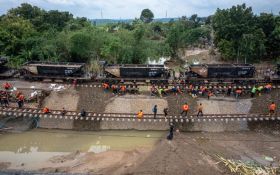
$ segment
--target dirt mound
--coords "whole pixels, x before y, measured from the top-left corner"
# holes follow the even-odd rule
[[[110,98],[114,97],[114,95],[110,92],[105,93],[102,88],[77,88],[77,91],[79,91],[80,96],[78,104],[78,110],[84,109],[87,111],[91,111],[103,113],[105,111],[105,107],[108,102],[109,102]]]
[[[42,104],[44,105],[42,106],[46,106],[51,109],[60,110],[64,107],[67,110],[77,110],[78,103],[79,99],[79,94],[74,88],[70,88],[62,91],[52,91],[49,96],[45,98]]]
[[[275,102],[277,106],[276,110],[278,114],[280,111],[280,94],[278,89],[274,89],[276,90],[272,90],[272,92],[268,93],[264,93],[259,97],[255,98],[252,100],[253,104],[251,109],[250,112],[251,113],[267,113],[268,115],[268,108],[271,103],[271,102]]]

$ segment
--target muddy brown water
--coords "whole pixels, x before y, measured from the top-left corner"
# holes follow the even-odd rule
[[[30,169],[35,168],[37,164],[47,161],[54,156],[66,155],[70,153],[78,151],[83,152],[91,152],[98,153],[113,150],[119,150],[126,151],[135,149],[139,147],[144,148],[151,148],[158,140],[164,136],[165,132],[155,131],[115,131],[86,132],[55,130],[49,130],[38,129],[22,133],[12,133],[0,135],[0,163],[7,162],[11,162],[11,169],[19,169],[24,164],[25,168]]]

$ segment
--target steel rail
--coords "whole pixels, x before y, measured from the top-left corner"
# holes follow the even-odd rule
[[[260,114],[205,114],[201,117],[196,117],[198,116],[192,114],[187,116],[175,115],[169,115],[165,118],[163,114],[158,114],[154,120],[154,114],[145,114],[143,119],[138,119],[136,114],[128,113],[106,113],[86,112],[86,116],[81,116],[80,112],[74,111],[67,111],[65,115],[62,115],[62,110],[51,110],[49,114],[43,114],[42,109],[30,108],[26,108],[4,107],[0,107],[0,115],[4,116],[27,117],[51,118],[56,119],[82,120],[101,121],[138,121],[159,122],[163,121],[168,122],[211,122],[223,121],[227,122],[232,121],[263,121],[276,120],[280,120],[280,116],[276,115]]]

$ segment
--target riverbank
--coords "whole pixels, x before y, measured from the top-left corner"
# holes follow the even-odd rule
[[[236,160],[253,162],[260,165],[268,165],[279,166],[280,154],[279,148],[280,144],[279,135],[251,131],[241,132],[223,132],[219,133],[187,132],[175,133],[174,140],[168,142],[166,139],[167,132],[133,131],[116,131],[94,132],[81,132],[58,130],[35,130],[19,135],[0,136],[0,145],[1,154],[5,148],[10,148],[10,151],[16,156],[13,163],[10,156],[0,156],[2,158],[0,169],[9,171],[20,170],[47,173],[55,173],[108,174],[187,174],[198,175],[211,174],[219,175],[230,174],[226,168],[219,164],[216,156],[221,155],[226,158]],[[14,139],[19,136],[20,139]],[[268,160],[267,157],[272,158]]]

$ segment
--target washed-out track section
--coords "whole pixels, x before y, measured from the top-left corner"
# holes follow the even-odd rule
[[[168,115],[165,119],[164,115],[158,114],[155,120],[153,114],[145,114],[143,119],[138,119],[136,114],[124,113],[103,113],[87,112],[87,115],[84,117],[81,116],[79,112],[73,111],[69,111],[63,116],[61,110],[51,110],[51,113],[47,114],[41,113],[42,109],[26,108],[2,107],[0,109],[0,116],[8,117],[26,117],[33,118],[31,117],[43,118],[47,118],[61,120],[59,119],[66,120],[82,120],[91,122],[98,121],[102,121],[127,122],[172,122],[181,123],[190,122],[188,123],[195,122],[215,122],[246,121],[269,121],[280,120],[280,116],[276,115],[260,114],[204,114],[204,116],[197,117],[196,115],[180,116],[172,115]]]

